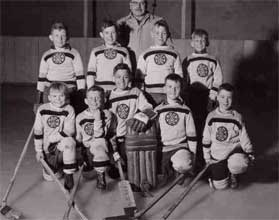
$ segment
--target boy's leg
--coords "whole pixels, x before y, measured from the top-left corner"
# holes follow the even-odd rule
[[[63,163],[62,154],[57,148],[57,144],[59,143],[52,143],[48,148],[48,153],[44,153],[45,159],[46,162],[53,171],[57,178],[61,178],[62,174],[62,167]],[[49,181],[53,181],[53,180],[50,174],[43,168],[43,176],[44,180]]]
[[[172,162],[172,166],[178,175],[182,173],[189,173],[193,168],[193,154],[187,149],[179,149],[172,155],[170,159]],[[185,178],[178,184],[182,185],[185,179]]]
[[[228,159],[228,168],[230,172],[230,187],[233,188],[237,188],[238,186],[238,175],[246,172],[248,168],[249,162],[249,160],[247,156],[243,153],[233,153]]]
[[[59,142],[57,146],[58,150],[62,152],[63,156],[63,171],[65,175],[64,177],[65,179],[64,183],[64,187],[68,190],[70,190],[72,189],[74,185],[73,174],[76,170],[77,169],[76,158],[76,143],[74,139],[70,137],[65,137],[67,138],[64,138]]]
[[[106,185],[105,172],[110,164],[110,160],[109,160],[107,144],[106,140],[103,138],[98,138],[100,139],[96,139],[90,143],[90,152],[94,155],[93,160],[94,169],[96,170],[97,174],[97,183],[96,187],[100,189],[106,189]]]
[[[216,163],[210,165],[210,184],[211,182],[213,188],[218,189],[224,189],[228,187],[229,183],[229,171],[227,167],[227,160],[223,160]]]

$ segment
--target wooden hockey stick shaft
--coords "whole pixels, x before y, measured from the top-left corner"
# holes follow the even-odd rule
[[[172,186],[170,186],[160,195],[156,198],[148,205],[147,206],[146,208],[141,211],[137,213],[136,213],[135,217],[138,218],[140,218],[142,216],[150,209],[160,200],[177,184],[180,180],[184,178],[184,174],[180,174],[171,185]]]
[[[62,184],[55,175],[51,169],[42,157],[40,160],[40,161],[43,166],[52,177],[54,180],[59,186],[59,187],[64,194],[66,198],[69,202],[70,199],[70,196],[68,192],[66,190]],[[83,214],[80,210],[76,203],[74,203],[74,207],[77,213],[78,213],[82,220],[88,220]]]
[[[199,173],[191,182],[189,185],[178,198],[175,202],[167,211],[163,216],[162,218],[165,219],[167,219],[172,213],[176,208],[182,201],[185,197],[191,190],[198,181],[199,181],[202,176],[206,171],[210,165],[211,164],[206,164],[206,165]]]
[[[77,181],[75,186],[74,187],[72,193],[71,191],[70,200],[68,202],[68,206],[64,214],[63,219],[64,220],[68,220],[70,212],[74,202],[74,200],[78,187],[81,177],[84,166],[84,163],[80,168],[78,175]]]
[[[26,153],[30,142],[33,135],[33,132],[34,128],[32,125],[32,128],[29,133],[29,135],[26,141],[20,156],[15,168],[14,172],[9,184],[6,192],[2,200],[2,205],[0,206],[5,206],[7,202],[7,199],[12,188],[14,184],[16,177],[17,174],[20,166],[21,166],[23,159]]]

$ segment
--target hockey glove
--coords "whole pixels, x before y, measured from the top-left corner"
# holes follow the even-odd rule
[[[135,114],[134,118],[130,119],[132,120],[127,121],[129,126],[131,127],[131,129],[137,132],[141,132],[145,130],[147,125],[148,120],[149,120],[148,116],[141,112],[140,112],[136,114]]]

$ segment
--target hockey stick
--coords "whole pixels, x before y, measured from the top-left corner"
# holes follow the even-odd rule
[[[22,151],[19,159],[17,163],[12,177],[9,184],[6,192],[3,199],[2,200],[1,208],[0,211],[2,215],[9,219],[18,219],[20,218],[22,214],[18,211],[7,205],[7,200],[10,192],[14,184],[19,168],[26,153],[31,139],[33,134],[34,127],[32,125],[32,128],[26,141]]]
[[[64,194],[65,196],[68,201],[70,200],[70,196],[68,192],[66,190],[62,184],[55,175],[51,169],[42,157],[40,160],[40,161],[43,166],[52,177],[57,184],[59,185],[59,187]],[[80,210],[76,203],[73,204],[73,205],[76,211],[80,216],[82,220],[88,220],[83,214]]]
[[[78,175],[77,182],[72,191],[70,196],[70,200],[68,201],[68,205],[67,209],[64,214],[63,219],[63,220],[67,220],[69,219],[69,215],[72,207],[74,204],[74,198],[76,194],[78,187],[81,177],[82,172],[84,167],[84,164],[83,164],[80,169]]]
[[[182,201],[185,197],[191,190],[194,186],[200,179],[205,172],[206,172],[210,165],[211,164],[206,164],[206,165],[200,172],[191,182],[189,185],[183,192],[175,202],[167,211],[163,216],[162,218],[165,219],[167,219],[175,209]]]
[[[132,216],[134,216],[134,213],[137,208],[136,209],[136,205],[134,195],[132,191],[131,186],[129,181],[125,179],[122,167],[121,162],[120,160],[117,160],[117,163],[120,176],[121,180],[118,185],[119,187],[121,197],[124,204],[124,210],[125,214]]]

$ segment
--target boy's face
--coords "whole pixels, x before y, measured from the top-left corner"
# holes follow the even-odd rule
[[[90,110],[96,110],[101,108],[103,103],[103,98],[100,92],[98,91],[89,91],[86,96],[85,101],[85,102],[88,106]]]
[[[219,92],[217,96],[217,100],[219,104],[219,108],[224,111],[226,111],[230,109],[232,105],[232,103],[233,93],[229,91],[223,89],[220,91]]]
[[[130,3],[130,10],[132,14],[136,17],[140,17],[144,15],[146,12],[146,4],[145,0],[131,0]]]
[[[116,41],[117,37],[116,29],[115,26],[109,26],[111,27],[107,27],[101,32],[100,33],[101,38],[103,39],[106,45],[114,45]]]
[[[170,100],[174,100],[177,99],[180,95],[181,87],[180,82],[178,82],[171,80],[166,80],[165,87],[165,92],[167,96],[167,98],[172,99]]]
[[[50,103],[56,107],[60,108],[65,105],[66,101],[66,97],[63,91],[58,90],[54,89],[50,89],[49,93],[48,98],[50,102]]]
[[[168,35],[166,30],[165,27],[161,26],[155,26],[152,31],[151,34],[152,37],[154,41],[154,44],[157,46],[161,46],[166,45],[166,42],[168,37],[167,37]]]
[[[116,71],[114,75],[115,84],[117,89],[122,90],[123,90],[127,89],[130,81],[129,72],[125,69],[120,69]]]
[[[191,41],[191,46],[194,48],[195,52],[201,52],[205,51],[206,47],[206,40],[205,36],[200,36],[194,35]]]
[[[54,29],[53,31],[52,29],[52,33],[49,36],[49,38],[53,43],[56,48],[61,48],[66,44],[67,40],[67,34],[65,30],[63,29]]]

